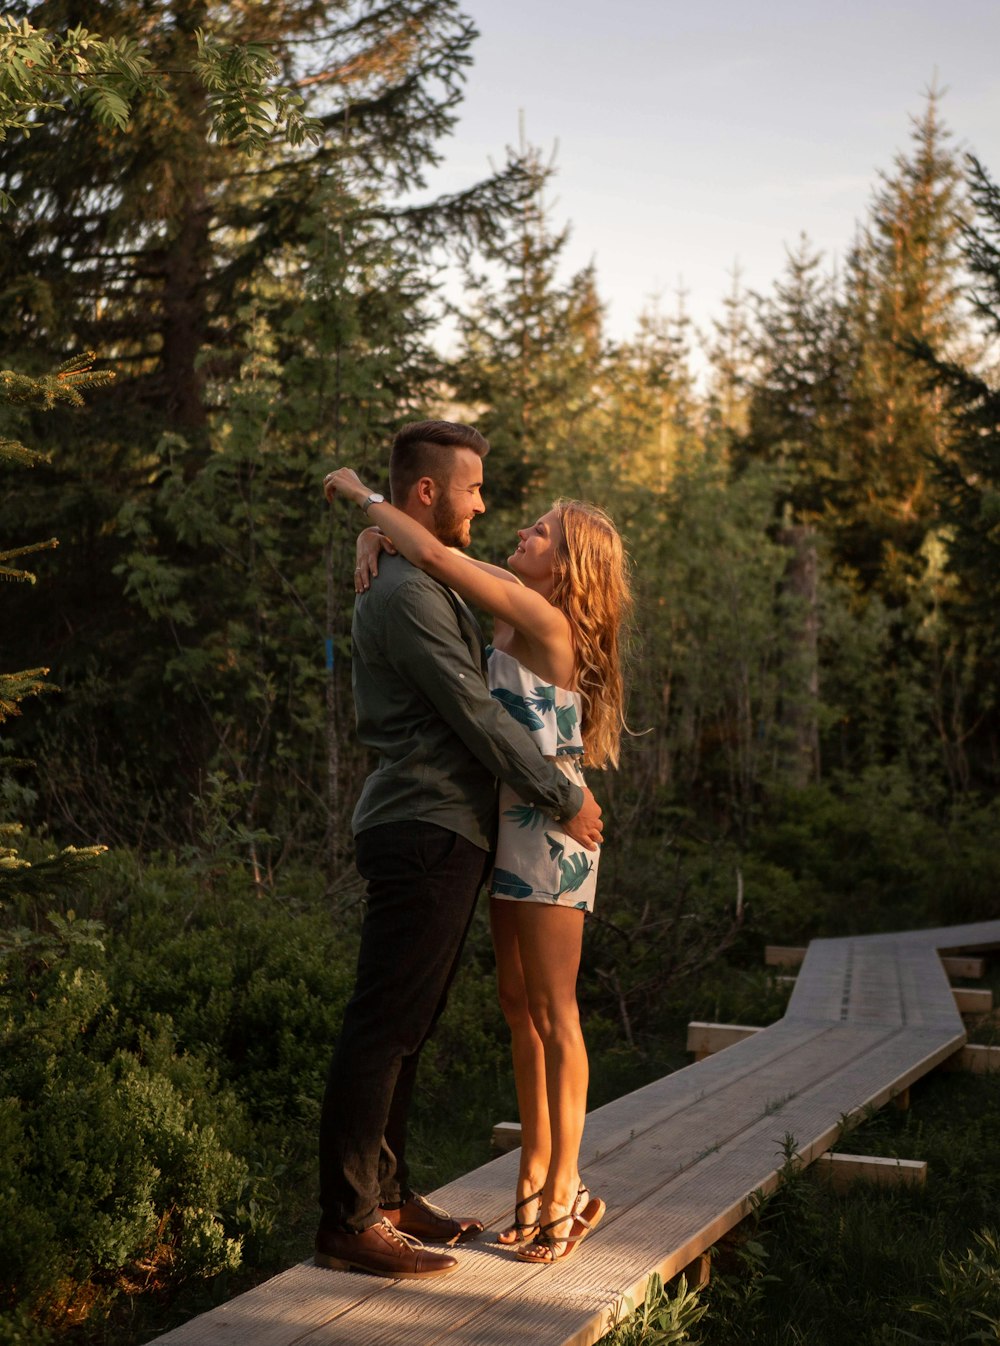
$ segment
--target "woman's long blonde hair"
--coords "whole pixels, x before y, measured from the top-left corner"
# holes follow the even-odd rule
[[[552,508],[558,510],[564,539],[557,550],[553,566],[554,586],[550,601],[565,613],[572,626],[577,665],[576,686],[584,705],[582,730],[586,764],[602,768],[618,764],[621,734],[625,726],[625,694],[622,667],[621,627],[632,606],[628,562],[620,535],[608,514],[598,507],[578,500],[557,500]]]

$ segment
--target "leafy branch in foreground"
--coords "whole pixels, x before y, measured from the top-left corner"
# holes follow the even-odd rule
[[[39,377],[33,377],[10,370],[0,370],[0,404],[31,409],[50,410],[61,404],[79,407],[84,404],[83,392],[110,383],[115,376],[109,371],[92,370],[93,354],[88,352],[64,363],[55,372]],[[57,539],[51,538],[45,541],[0,551],[0,578],[35,583],[33,572],[9,567],[7,562],[58,546]],[[30,467],[46,460],[46,456],[14,439],[0,434],[0,465],[7,463]],[[0,675],[0,723],[16,710],[9,707],[11,687],[5,685],[9,678],[25,678],[28,674]],[[21,696],[41,689],[33,686]],[[36,675],[46,670],[32,670]]]
[[[163,98],[173,77],[194,74],[206,89],[213,135],[248,151],[259,149],[281,128],[292,146],[319,139],[320,124],[303,113],[304,100],[294,89],[275,83],[280,65],[262,44],[227,45],[200,30],[196,33],[197,55],[190,70],[157,70],[134,39],[127,37],[105,38],[79,25],[62,35],[32,26],[28,20],[0,15],[0,142],[13,130],[29,135],[46,113],[60,110],[66,101],[86,108],[99,125],[123,131],[130,120],[135,102],[141,97]],[[10,197],[3,197],[0,207],[10,206]]]
[[[0,894],[16,897],[49,892],[55,887],[62,887],[77,880],[81,865],[88,865],[107,848],[101,846],[81,848],[68,847],[59,852],[50,851],[33,863],[13,844],[23,833],[20,824],[0,821]],[[7,370],[0,371],[0,405],[49,411],[60,404],[82,407],[84,391],[107,385],[113,378],[112,372],[92,370],[94,356],[89,352],[65,362],[54,372],[37,378]],[[14,672],[0,672],[0,723],[20,713],[19,702],[53,688],[45,680],[48,668],[38,667]],[[0,550],[0,579],[34,583],[36,577],[29,571],[9,566],[10,561],[58,546],[57,538]],[[0,466],[6,463],[32,467],[47,457],[9,437],[0,436]]]

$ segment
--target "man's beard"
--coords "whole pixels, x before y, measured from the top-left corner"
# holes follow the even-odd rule
[[[445,545],[464,548],[469,542],[468,519],[455,510],[449,498],[442,494],[434,502],[432,514],[433,531],[438,540]]]

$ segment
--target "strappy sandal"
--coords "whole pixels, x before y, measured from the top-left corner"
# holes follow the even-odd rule
[[[499,1241],[504,1246],[513,1246],[529,1243],[534,1239],[538,1232],[539,1227],[538,1220],[527,1222],[521,1220],[519,1212],[533,1202],[541,1200],[542,1192],[539,1190],[515,1203],[513,1223],[499,1234]],[[503,1237],[506,1235],[513,1235],[513,1237]]]
[[[541,1226],[534,1240],[529,1246],[518,1251],[517,1258],[522,1261],[542,1265],[547,1265],[569,1258],[583,1240],[600,1222],[606,1210],[605,1203],[599,1198],[591,1198],[580,1211],[579,1197],[572,1210],[552,1221]],[[553,1235],[550,1231],[567,1221],[571,1221],[569,1233],[563,1236]],[[589,1195],[583,1187],[582,1193]]]

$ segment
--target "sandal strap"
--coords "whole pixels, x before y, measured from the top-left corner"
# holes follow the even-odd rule
[[[529,1195],[515,1203],[514,1211],[516,1220],[518,1211],[527,1205],[537,1200],[540,1200],[542,1196],[541,1190]]]

